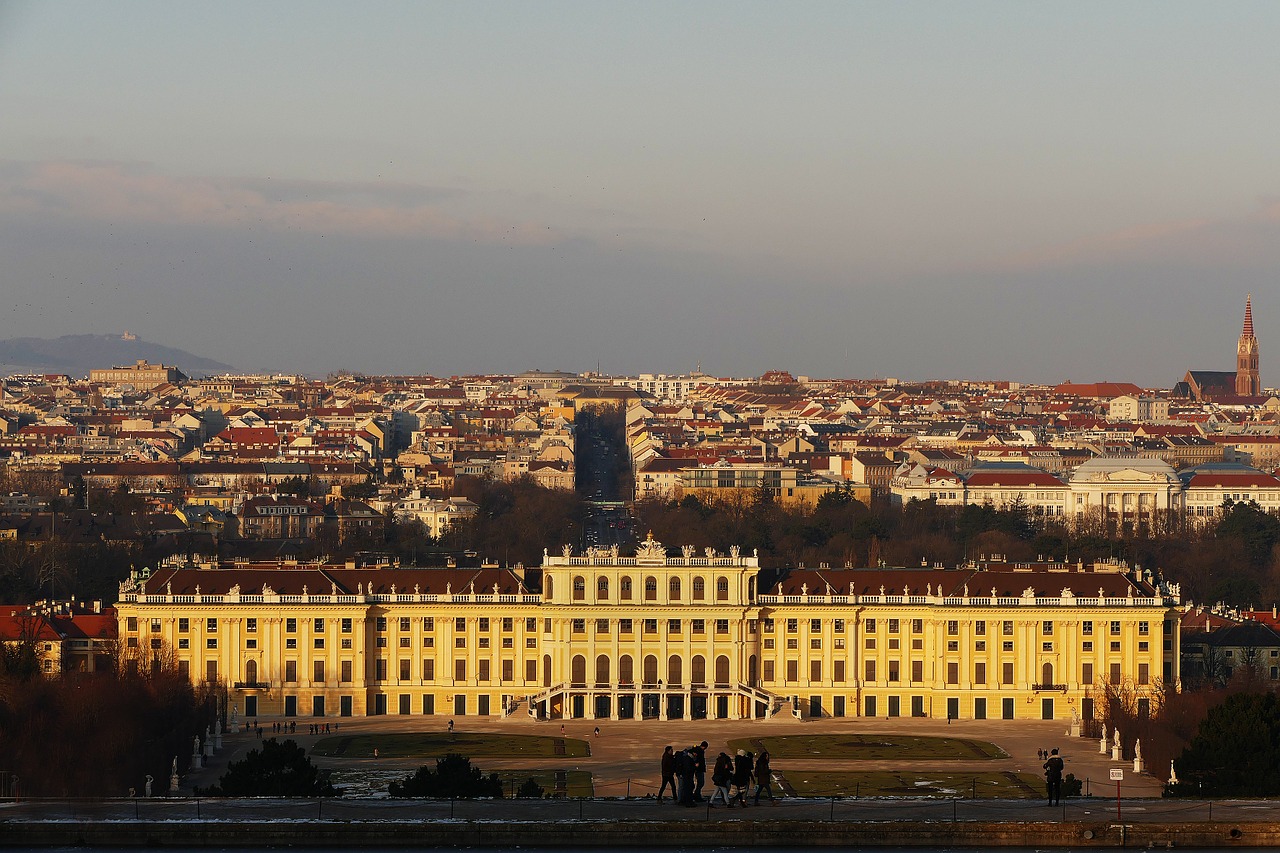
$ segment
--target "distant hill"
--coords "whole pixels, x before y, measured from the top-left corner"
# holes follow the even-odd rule
[[[123,335],[69,335],[53,339],[35,338],[13,338],[0,340],[0,375],[19,373],[64,373],[76,378],[87,376],[92,369],[131,364],[142,358],[152,363],[174,366],[190,377],[196,377],[234,371],[232,366],[178,349],[142,340],[127,334]]]

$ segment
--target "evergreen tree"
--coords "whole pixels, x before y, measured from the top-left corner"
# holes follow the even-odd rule
[[[197,789],[198,795],[216,797],[323,797],[334,796],[338,793],[330,783],[328,772],[315,767],[307,756],[305,750],[291,739],[282,741],[272,738],[265,741],[260,749],[253,749],[243,760],[230,763],[219,784],[207,789]]]
[[[1172,794],[1244,797],[1280,796],[1280,701],[1275,694],[1242,693],[1230,697],[1221,705],[1210,710],[1191,743],[1174,764],[1181,782],[1169,789]]]
[[[413,775],[400,782],[390,782],[389,793],[392,798],[445,797],[466,799],[488,797],[499,798],[503,796],[502,783],[495,772],[486,778],[479,768],[472,767],[470,759],[455,753],[450,753],[437,760],[435,771],[424,765]]]

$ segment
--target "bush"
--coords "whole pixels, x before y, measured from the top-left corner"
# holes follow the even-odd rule
[[[516,792],[516,798],[531,798],[540,799],[544,797],[545,793],[544,788],[538,784],[534,778],[530,777],[523,783],[519,787]]]
[[[304,749],[291,739],[282,742],[272,738],[265,741],[260,749],[253,749],[242,761],[232,762],[218,784],[207,789],[197,789],[197,795],[215,797],[247,797],[258,796],[281,797],[321,797],[336,796],[337,792],[330,783],[328,771],[322,771],[312,764]]]
[[[1083,784],[1081,780],[1077,778],[1072,774],[1068,773],[1065,777],[1062,786],[1061,796],[1072,797],[1078,797],[1082,795]]]
[[[1280,795],[1280,701],[1275,694],[1242,693],[1230,697],[1222,704],[1210,710],[1194,739],[1174,763],[1180,782],[1165,789],[1168,794],[1178,796],[1266,797]]]
[[[488,797],[499,798],[503,797],[503,785],[495,772],[486,778],[479,768],[472,767],[470,759],[455,753],[450,753],[437,760],[435,771],[424,765],[413,775],[400,782],[390,782],[389,793],[392,798],[408,798],[445,797],[465,799]]]

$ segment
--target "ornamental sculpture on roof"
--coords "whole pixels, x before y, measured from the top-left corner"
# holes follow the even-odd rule
[[[646,538],[637,549],[636,553],[636,557],[642,559],[666,559],[666,550],[661,543],[654,539],[650,530]]]

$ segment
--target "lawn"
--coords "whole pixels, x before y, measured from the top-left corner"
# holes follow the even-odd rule
[[[831,735],[793,735],[731,740],[729,744],[731,750],[743,749],[758,753],[763,745],[775,759],[818,758],[844,760],[966,760],[1004,758],[1008,755],[992,743],[976,740],[934,736],[838,734]]]
[[[784,778],[783,789],[800,797],[854,796],[869,797],[896,797],[909,796],[951,798],[1031,799],[1044,797],[1044,780],[1035,774],[1010,772],[956,773],[875,771],[855,772],[807,770],[774,774]]]
[[[457,753],[473,759],[486,757],[507,758],[529,757],[546,758],[571,758],[584,757],[590,754],[589,744],[584,740],[549,736],[467,732],[446,733],[433,732],[429,733],[366,733],[325,738],[317,742],[311,751],[313,755],[334,758],[372,758],[376,748],[380,758],[412,758],[425,760],[439,758],[448,753]]]

